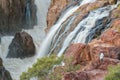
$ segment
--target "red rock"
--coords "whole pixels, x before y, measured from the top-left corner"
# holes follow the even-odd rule
[[[71,72],[66,74],[65,73],[63,80],[89,80],[89,78],[86,72],[81,72],[77,73],[75,72]]]
[[[110,15],[111,20],[112,19],[115,19],[120,18],[120,13],[119,15],[120,11],[120,4],[118,7],[113,10],[112,11]]]
[[[80,60],[81,54],[83,51],[85,47],[85,45],[80,43],[76,43],[78,44],[71,44],[70,46],[65,53],[65,58],[73,58],[74,61],[72,61],[74,65],[75,64],[77,63],[80,62],[81,58]]]
[[[103,70],[97,69],[95,69],[91,71],[86,71],[86,72],[89,76],[90,79],[88,80],[104,80],[104,78],[107,73],[108,72]]]
[[[67,73],[64,75],[63,80],[104,80],[105,76],[107,73],[109,65],[115,65],[120,64],[120,61],[116,59],[106,58],[105,57],[102,63],[99,62],[99,60],[92,61],[92,63],[91,63],[87,66],[81,71],[79,71]]]
[[[120,60],[116,59],[108,58],[105,57],[103,60],[103,62],[101,62],[100,63],[99,58],[95,60],[94,60],[87,66],[82,70],[88,71],[96,69],[105,70],[107,70],[110,64],[111,65],[116,65],[120,63]]]
[[[120,32],[118,30],[112,29],[108,29],[110,30],[106,30],[101,36],[100,39],[105,42],[111,44],[112,44],[119,47],[120,45]]]
[[[51,3],[50,7],[48,11],[47,18],[47,27],[46,31],[50,29],[50,28],[55,22],[58,18],[60,14],[60,12],[61,12],[64,7],[65,9],[66,4],[67,6],[68,1],[66,0],[52,0]]]
[[[90,3],[83,5],[77,10],[70,16],[74,15],[74,13],[76,14],[77,13],[78,14],[76,18],[71,26],[70,32],[71,31],[72,31],[76,26],[83,18],[87,16],[87,15],[90,11],[98,8],[103,7],[107,5],[115,4],[116,2],[116,0],[104,0],[106,1],[102,0],[99,0],[93,3]],[[69,5],[70,2],[70,5],[72,0],[52,0],[50,7],[48,11],[47,18],[47,27],[46,31],[50,31],[48,30],[53,26],[51,25],[55,25],[54,24],[57,20],[60,14],[64,8],[68,5]]]
[[[120,19],[118,18],[119,19],[115,19],[113,22],[112,20],[111,28],[112,28],[119,31],[120,29]]]
[[[90,53],[92,57],[92,61],[93,60],[99,57],[99,56],[101,52],[104,53],[105,57],[114,58],[115,59],[119,59],[120,58],[119,54],[120,56],[120,47],[111,46],[107,46],[107,44],[100,44],[97,46],[93,46],[95,47],[90,48]]]

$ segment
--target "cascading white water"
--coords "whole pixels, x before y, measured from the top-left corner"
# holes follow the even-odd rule
[[[61,49],[58,54],[58,57],[62,55],[66,49],[70,44],[73,40],[74,43],[85,43],[86,39],[88,35],[89,33],[90,35],[90,31],[94,26],[95,28],[95,25],[96,21],[103,18],[104,17],[108,16],[110,11],[111,11],[111,7],[103,7],[105,8],[101,8],[90,12],[87,18],[83,19],[72,32],[68,35],[63,44]]]
[[[83,0],[81,4],[81,5],[78,6],[79,5],[76,5],[68,10],[67,11],[62,17],[61,16],[57,23],[53,26],[52,27],[49,32],[45,40],[44,40],[42,45],[40,49],[38,57],[42,57],[46,55],[47,55],[50,50],[51,43],[53,39],[54,35],[55,35],[59,28],[62,28],[60,27],[63,22],[71,15],[74,13],[72,12],[75,12],[80,6],[84,4],[93,2],[96,0]]]
[[[90,38],[88,40],[87,39],[88,35],[90,34],[91,37],[93,37],[93,36],[95,32],[96,30],[100,28],[100,26],[95,26],[97,20],[101,19],[105,17],[109,16],[110,11],[117,7],[119,3],[119,1],[116,5],[115,5],[110,6],[109,4],[109,6],[97,9],[98,10],[91,11],[87,17],[88,18],[83,19],[77,26],[74,30],[74,31],[71,32],[67,37],[63,43],[62,47],[58,54],[58,57],[62,56],[62,55],[68,46],[72,43],[85,43],[86,41],[86,40],[89,41],[93,38]],[[92,33],[93,33],[92,35],[91,32]]]
[[[46,17],[48,8],[50,1],[51,0],[35,0],[35,3],[37,7],[37,24],[38,22],[37,26],[34,26],[34,29],[28,30],[24,30],[27,32],[32,36],[37,49],[38,55],[35,56],[30,58],[20,59],[17,58],[11,59],[6,58],[7,53],[8,51],[8,47],[13,38],[14,37],[9,36],[3,37],[2,38],[0,46],[0,56],[3,60],[4,66],[5,66],[7,70],[9,70],[11,74],[13,79],[15,80],[19,80],[19,77],[24,70],[25,72],[28,68],[29,67],[35,62],[36,58],[41,57],[47,54],[49,50],[50,44],[51,46],[51,41],[52,41],[55,34],[58,30],[63,22],[75,11],[82,5],[88,3],[96,1],[94,0],[83,0],[83,1],[80,6],[75,6],[71,8],[68,10],[67,11],[58,21],[52,28],[48,34],[48,35],[43,43],[41,49],[40,47],[40,52],[39,50],[40,44],[42,40],[45,36],[44,29],[46,26]],[[66,39],[64,42],[63,47],[59,53],[58,56],[61,56],[64,51],[67,46],[68,48],[69,43],[73,38],[74,35],[72,34],[75,32],[71,32],[70,34]],[[95,11],[96,16],[95,19],[92,24],[89,24],[90,25],[92,25],[89,27],[93,27],[93,25],[97,19],[101,18],[105,16],[108,16],[106,15],[102,15],[102,14],[106,12],[105,11],[101,12],[101,14],[100,18],[99,16],[98,18],[99,10],[98,13]],[[84,24],[86,21],[87,23],[87,18],[88,18],[89,21],[89,18],[88,17],[85,19],[79,24],[89,25],[88,24],[89,23]],[[82,38],[78,38],[81,36],[77,36],[75,40],[73,41],[78,42],[82,41],[80,39]],[[89,29],[86,25],[85,30],[86,28],[86,34],[88,34],[89,30]],[[88,15],[92,17],[94,17],[90,15],[94,14],[92,12]],[[38,78],[34,78],[31,80],[35,80]],[[75,31],[77,29],[76,27]],[[71,38],[67,39],[69,37]],[[80,32],[79,34],[81,34]],[[91,21],[91,18],[90,19]],[[67,28],[66,29],[67,31]]]
[[[10,58],[6,58],[8,51],[8,47],[11,42],[13,38],[13,36],[4,36],[3,38],[2,36],[0,47],[0,56],[3,60],[3,63],[5,67],[9,72],[10,70],[11,75],[13,79],[14,80],[19,80],[19,78],[22,72],[26,71],[28,68],[29,67],[31,67],[33,63],[34,63],[37,58],[37,55],[36,55],[33,57],[22,59],[14,58],[8,59]],[[45,36],[44,28],[46,27],[46,18],[48,9],[50,2],[50,0],[35,0],[35,3],[37,7],[37,21],[38,21],[36,26],[34,26],[34,28],[30,30],[22,30],[28,32],[33,38],[33,40],[37,49],[37,51],[35,52],[37,52],[40,46],[41,42]]]
[[[52,52],[56,47],[59,43],[62,38],[68,30],[70,29],[70,25],[72,24],[76,16],[73,16],[70,19],[68,19],[69,22],[67,22],[67,25],[65,26],[65,30],[62,33],[61,35],[59,35],[59,37],[57,38],[57,41],[56,38],[61,29],[63,27],[59,28],[59,30],[57,31],[58,33],[56,33],[56,35],[54,36],[53,43],[54,43],[52,49],[50,50],[49,55],[51,55]],[[62,26],[62,25],[61,25]],[[56,40],[56,41],[55,40]]]
[[[26,20],[30,20],[31,16],[30,9],[30,2],[31,1],[27,0],[26,7],[26,14],[25,12],[26,16]]]
[[[106,6],[105,8],[101,8],[94,11],[90,12],[89,16],[85,19],[84,18],[82,25],[81,23],[76,27],[81,27],[85,29],[83,29],[78,33],[76,39],[75,37],[74,43],[85,43],[87,36],[92,32],[90,32],[92,28],[96,27],[97,29],[97,26],[95,26],[96,21],[103,18],[104,17],[109,16],[109,13],[111,9],[106,9]],[[109,6],[108,8],[110,8]]]

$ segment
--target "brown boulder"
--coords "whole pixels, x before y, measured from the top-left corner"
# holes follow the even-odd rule
[[[14,38],[9,46],[9,51],[7,57],[8,58],[21,58],[30,57],[34,55],[35,53],[35,45],[34,45],[32,37],[27,33],[25,32],[19,32],[21,33],[16,33],[15,37]]]

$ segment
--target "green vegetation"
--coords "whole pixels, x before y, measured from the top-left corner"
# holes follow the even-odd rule
[[[79,65],[74,65],[71,63],[75,60],[74,59],[73,57],[67,57],[69,58],[64,58],[65,66],[64,67],[62,66],[56,67],[53,72],[49,75],[49,79],[47,80],[62,80],[63,74],[69,72],[73,72],[80,69],[80,65],[78,64]]]
[[[115,9],[113,14],[112,15],[113,18],[119,18],[120,16],[119,12],[120,14],[120,5],[118,5],[117,9]]]
[[[107,76],[106,75],[105,80],[120,80],[120,65],[116,65],[118,66],[110,66],[109,68],[109,72]]]
[[[116,13],[115,16],[115,18],[119,18],[120,17],[119,13]]]
[[[80,65],[79,64],[77,65],[73,65],[73,61],[75,60],[73,56],[71,56],[67,58],[64,58],[65,65],[64,68],[66,72],[76,71],[76,70],[80,69]]]
[[[37,64],[36,62],[31,69],[30,67],[27,72],[23,72],[21,76],[20,75],[20,80],[30,80],[30,78],[35,77],[37,76],[39,79],[40,80],[45,80],[45,77],[46,79],[50,71],[53,67],[55,65],[57,65],[61,63],[62,59],[62,57],[58,58],[54,55],[53,55],[49,57],[44,57],[40,59],[37,60]]]
[[[34,77],[38,77],[38,80],[61,80],[63,76],[64,73],[78,70],[79,68],[80,70],[80,65],[72,65],[73,58],[71,57],[64,59],[63,56],[59,58],[54,55],[49,56],[51,57],[44,57],[40,59],[39,58],[35,64],[34,64],[32,68],[29,68],[27,72],[23,72],[21,76],[20,75],[20,80],[30,80],[30,78]],[[54,68],[53,67],[54,65],[58,65],[63,61],[65,62],[65,66],[58,66]]]

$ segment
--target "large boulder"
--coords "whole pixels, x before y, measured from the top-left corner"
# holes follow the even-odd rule
[[[32,28],[34,24],[35,25],[36,23],[36,18],[37,20],[36,15],[36,7],[34,3],[34,0],[18,0],[20,1],[12,0],[0,0],[0,35],[10,35],[14,34],[19,31],[21,31],[21,29],[26,28]]]
[[[10,71],[7,71],[4,67],[2,63],[2,59],[0,57],[0,80],[12,80],[11,76],[9,72]]]
[[[19,32],[21,33],[16,33],[15,37],[14,38],[9,46],[9,51],[7,57],[8,58],[21,58],[30,57],[34,55],[35,53],[35,45],[34,45],[32,37],[27,33],[25,32]]]

